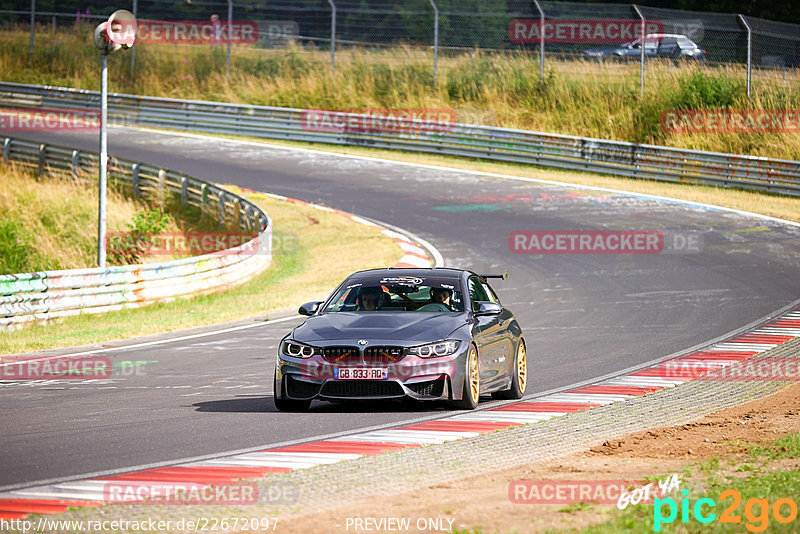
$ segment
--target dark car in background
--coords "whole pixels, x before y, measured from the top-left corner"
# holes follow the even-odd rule
[[[681,59],[703,61],[707,58],[706,51],[684,35],[674,34],[648,34],[644,40],[646,58],[659,58],[677,60]],[[585,58],[599,61],[604,59],[625,61],[626,60],[636,61],[640,58],[642,39],[641,38],[616,46],[592,48],[583,52]]]
[[[495,398],[518,399],[524,394],[527,377],[526,347],[521,329],[513,313],[502,305],[486,278],[505,278],[505,275],[480,275],[464,270],[440,268],[426,269],[389,269],[358,271],[342,282],[326,301],[305,303],[298,312],[309,317],[280,342],[274,380],[274,402],[279,410],[298,411],[307,409],[313,399],[336,401],[359,399],[389,399],[442,400],[459,409],[475,409],[482,394],[492,394]]]

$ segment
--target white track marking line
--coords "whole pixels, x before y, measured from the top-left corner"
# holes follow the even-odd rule
[[[567,402],[578,403],[601,404],[610,404],[614,402],[621,401],[634,397],[634,395],[604,394],[587,394],[565,393],[557,393],[536,400],[540,402]]]
[[[480,432],[419,431],[401,430],[387,430],[351,435],[332,439],[331,441],[351,441],[374,442],[404,443],[431,444],[437,444],[459,439],[478,436]]]
[[[543,412],[503,411],[487,410],[473,414],[460,415],[449,418],[455,421],[464,421],[483,422],[487,421],[494,422],[527,423],[542,421],[567,414],[560,412]]]

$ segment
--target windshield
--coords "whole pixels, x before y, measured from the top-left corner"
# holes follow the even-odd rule
[[[362,280],[345,285],[335,294],[324,311],[329,312],[365,312],[380,311],[436,313],[460,312],[464,310],[463,298],[457,279],[449,278],[424,278],[409,276],[387,276],[366,280]]]

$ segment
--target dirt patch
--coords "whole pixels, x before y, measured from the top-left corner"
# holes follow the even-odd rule
[[[509,485],[516,481],[562,481],[566,484],[595,481],[639,480],[681,472],[684,467],[699,461],[719,456],[734,460],[747,450],[748,445],[771,442],[783,435],[800,432],[800,384],[796,384],[774,395],[709,415],[688,424],[639,432],[560,459],[527,465],[426,488],[389,498],[382,497],[345,508],[288,519],[277,530],[286,533],[325,532],[422,532],[479,531],[483,533],[542,532],[549,528],[580,528],[605,521],[614,508],[614,504],[514,504],[509,497]],[[771,469],[796,469],[799,462],[794,459],[776,462]]]

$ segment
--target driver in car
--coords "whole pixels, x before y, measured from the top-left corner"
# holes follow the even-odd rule
[[[380,300],[384,293],[379,287],[367,287],[360,290],[357,299],[358,311],[377,311]]]

